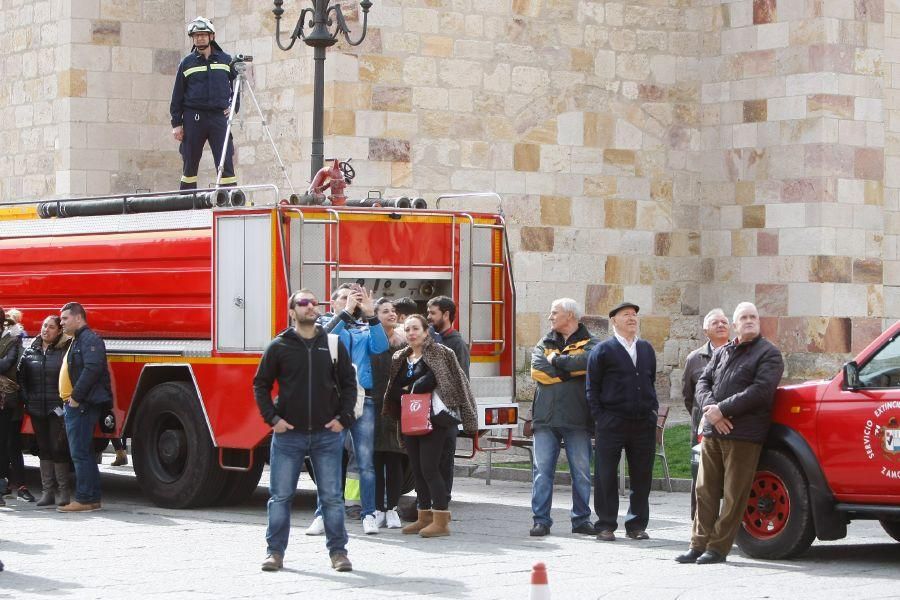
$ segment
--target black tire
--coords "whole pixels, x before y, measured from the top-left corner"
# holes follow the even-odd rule
[[[156,505],[166,508],[183,508],[209,505],[218,497],[225,483],[225,471],[218,466],[218,458],[197,395],[192,387],[182,382],[158,384],[148,392],[138,411],[132,437],[134,469],[141,489]]]
[[[242,504],[250,498],[258,487],[265,464],[265,457],[259,452],[254,452],[254,465],[247,471],[226,471],[224,486],[215,504],[221,506],[229,506]]]
[[[900,543],[900,520],[880,520],[879,522],[887,534]]]
[[[806,478],[794,460],[783,452],[771,450],[764,452],[761,456],[736,542],[742,551],[753,558],[770,559],[782,559],[797,556],[808,549],[815,537],[815,530]]]

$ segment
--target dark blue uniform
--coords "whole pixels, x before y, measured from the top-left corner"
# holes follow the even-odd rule
[[[180,189],[197,189],[197,173],[205,142],[209,142],[216,165],[220,162],[222,149],[224,145],[228,119],[223,112],[230,106],[233,89],[232,85],[236,75],[231,65],[231,58],[214,42],[210,43],[212,51],[208,60],[200,52],[194,51],[183,59],[178,68],[170,108],[172,127],[184,126],[184,136],[179,149],[183,159],[183,170]],[[222,175],[221,184],[232,186],[237,182],[233,165],[233,140],[229,134]]]

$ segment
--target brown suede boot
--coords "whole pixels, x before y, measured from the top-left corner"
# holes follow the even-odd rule
[[[128,464],[128,457],[126,451],[122,449],[115,452],[116,457],[110,466],[124,466]]]
[[[402,528],[402,534],[414,534],[418,533],[433,522],[433,514],[431,510],[426,510],[418,509],[418,516],[416,521]]]
[[[419,531],[419,535],[427,538],[434,537],[449,536],[450,532],[449,525],[451,514],[449,510],[433,510],[433,522],[429,525]]]

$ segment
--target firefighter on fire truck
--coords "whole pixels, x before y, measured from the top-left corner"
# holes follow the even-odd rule
[[[170,108],[173,138],[180,142],[180,151],[183,161],[183,168],[180,189],[197,189],[198,169],[205,143],[209,142],[216,164],[220,163],[221,153],[225,144],[234,80],[236,76],[231,57],[215,42],[215,30],[211,21],[199,15],[187,25],[187,33],[193,43],[192,51],[181,62],[177,70]],[[233,186],[237,184],[233,163],[233,139],[229,133],[220,185]],[[235,113],[239,108],[239,99],[235,105]]]

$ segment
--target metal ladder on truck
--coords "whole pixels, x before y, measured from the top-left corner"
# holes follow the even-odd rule
[[[467,221],[470,229],[468,244],[468,258],[469,280],[467,337],[470,350],[477,344],[490,344],[495,347],[488,356],[498,356],[504,354],[508,344],[515,349],[515,288],[511,270],[511,258],[505,220],[503,216],[500,196],[495,193],[469,193],[463,194],[442,195],[437,199],[436,208],[439,209],[441,200],[455,198],[492,198],[497,200],[497,223],[477,223],[474,216],[463,211],[459,216]],[[516,402],[516,391],[515,372],[508,376],[494,376],[472,377],[470,383],[475,399],[492,399],[499,403]],[[513,325],[508,332],[505,317],[500,319],[500,329],[498,338],[473,339],[472,326],[474,311],[477,306],[494,307],[508,305]],[[476,261],[475,256],[475,239],[477,230],[487,231],[491,237],[495,231],[501,234],[501,262],[493,262],[493,257],[486,261]],[[486,270],[493,275],[500,272],[499,298],[492,293],[488,298],[477,297],[473,291],[476,269]],[[471,456],[462,454],[461,458],[470,458],[478,449],[488,453],[488,476],[485,482],[490,483],[491,452],[508,450],[512,445],[514,428],[508,428],[505,441],[499,443],[483,442],[480,436],[474,436]],[[509,281],[511,294],[507,298],[507,289],[503,279],[504,273]],[[485,438],[495,437],[489,433]],[[491,289],[496,290],[492,283]]]

